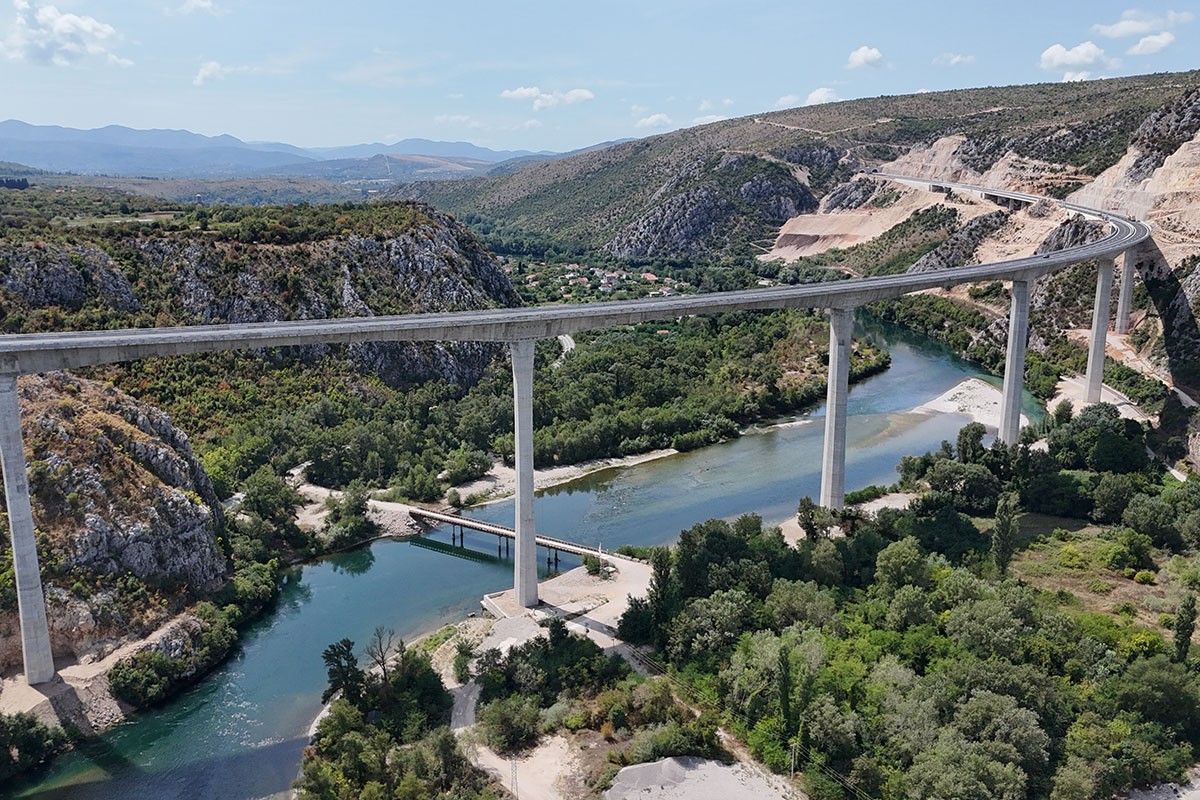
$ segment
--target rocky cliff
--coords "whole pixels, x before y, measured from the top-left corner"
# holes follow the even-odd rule
[[[81,241],[0,240],[0,291],[7,332],[73,327],[216,324],[359,316],[464,309],[517,304],[517,296],[495,260],[466,229],[446,215],[422,207],[412,214],[412,223],[398,228],[311,235],[298,242],[270,242],[272,228],[265,229],[261,240],[250,239],[248,222],[226,231],[116,229]],[[345,356],[360,370],[376,373],[391,385],[435,376],[459,382],[475,381],[495,353],[495,348],[475,343],[429,344],[371,343],[345,348]],[[344,350],[317,346],[296,352],[309,360]]]
[[[221,506],[187,439],[165,414],[106,385],[60,373],[22,378],[19,383],[32,500],[55,655],[99,655],[119,637],[151,630],[181,604],[219,588],[226,581],[226,558],[216,544],[222,518]],[[0,591],[0,667],[19,663],[20,654],[11,571],[5,573]],[[6,535],[0,557],[11,565]]]
[[[217,208],[172,224],[86,228],[59,236],[31,233],[0,239],[0,316],[5,332],[259,322],[478,308],[519,302],[500,266],[471,233],[448,216],[413,204],[381,204],[371,207]],[[165,413],[105,384],[65,374],[23,378],[20,387],[31,486],[55,654],[89,658],[102,655],[123,637],[144,635],[169,615],[227,585],[228,556],[216,545],[222,532],[222,510],[212,486],[185,436]],[[209,433],[216,424],[212,413],[252,416],[256,410],[221,379],[272,383],[284,365],[294,377],[320,362],[322,375],[337,374],[353,392],[366,393],[376,377],[395,386],[434,377],[462,383],[476,381],[496,353],[496,346],[477,343],[415,345],[372,343],[172,361],[112,367],[103,374],[192,414],[182,420],[189,431]],[[9,551],[0,544],[0,666],[20,661]],[[322,392],[319,377],[304,386]],[[288,389],[271,396],[286,403]]]

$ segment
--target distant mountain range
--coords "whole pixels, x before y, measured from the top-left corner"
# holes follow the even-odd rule
[[[16,120],[0,121],[0,162],[13,162],[44,170],[82,174],[170,178],[297,177],[352,181],[443,179],[487,174],[496,165],[517,160],[555,158],[551,152],[497,151],[465,142],[446,142],[409,138],[392,144],[373,143],[341,147],[303,148],[279,142],[246,142],[231,135],[207,136],[184,130],[141,130],[115,125],[89,130],[30,124]]]

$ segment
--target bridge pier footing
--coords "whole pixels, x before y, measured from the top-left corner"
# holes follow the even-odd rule
[[[821,478],[820,505],[829,509],[840,510],[844,503],[845,467],[848,383],[853,315],[853,308],[835,308],[830,311],[830,336],[826,420]]]
[[[514,388],[514,458],[517,477],[515,499],[514,595],[518,605],[527,608],[535,607],[538,603],[535,518],[533,509],[534,491],[532,404],[535,340],[520,340],[510,343]]]
[[[1097,287],[1095,299],[1088,360],[1087,365],[1085,402],[1091,404],[1099,402],[1101,398],[1106,339],[1111,310],[1111,297],[1114,272],[1114,260],[1105,258],[1100,261],[1097,277]]]
[[[1132,306],[1132,294],[1134,283],[1134,274],[1136,259],[1135,251],[1131,248],[1123,254],[1119,286],[1117,307],[1114,330],[1118,334],[1125,334],[1129,331]]]
[[[1019,436],[1023,380],[1028,334],[1030,289],[1028,281],[1014,279],[1012,283],[1009,327],[1002,396],[1001,418],[998,439],[1009,445],[1017,443]]]
[[[17,595],[25,678],[29,686],[47,682],[55,677],[43,588],[41,583],[20,420],[20,410],[16,375],[0,375],[0,451],[13,557],[13,566]]]

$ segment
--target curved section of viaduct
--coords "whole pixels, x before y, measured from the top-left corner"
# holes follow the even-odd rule
[[[830,309],[831,325],[827,412],[820,504],[837,510],[844,501],[845,433],[852,312],[861,305],[928,289],[989,280],[1013,281],[1000,436],[1006,442],[1017,441],[1028,322],[1030,281],[1076,263],[1098,259],[1099,267],[1087,372],[1088,402],[1099,400],[1115,260],[1151,236],[1147,224],[1098,210],[1062,203],[1063,209],[1107,223],[1111,233],[1097,242],[1054,253],[936,272],[876,277],[827,283],[666,298],[577,305],[270,323],[0,336],[0,451],[13,551],[26,681],[32,685],[52,680],[55,674],[34,536],[16,382],[18,375],[164,356],[327,343],[382,341],[484,341],[508,343],[512,355],[515,410],[515,452],[517,473],[514,582],[517,601],[528,608],[537,604],[532,435],[533,357],[535,340],[600,328],[695,314],[801,307]],[[1010,206],[1041,201],[1035,195],[877,173],[882,178],[943,192],[960,191]],[[1127,330],[1134,259],[1127,256],[1122,274],[1116,331]]]

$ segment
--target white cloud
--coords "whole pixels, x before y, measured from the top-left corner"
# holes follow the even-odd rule
[[[508,90],[503,90],[500,95],[502,98],[511,99],[529,99],[538,97],[541,93],[537,87],[517,87],[519,88]]]
[[[957,66],[974,63],[975,59],[975,55],[968,55],[946,52],[933,59],[933,64],[941,66]]]
[[[1140,37],[1167,30],[1192,21],[1195,16],[1190,12],[1182,12],[1168,11],[1165,16],[1158,16],[1135,9],[1131,9],[1123,12],[1119,21],[1111,24],[1096,24],[1092,26],[1092,31],[1107,38],[1127,38],[1136,36]]]
[[[707,111],[711,111],[714,107],[713,103],[707,99],[703,99],[699,105],[698,110],[702,112]]]
[[[185,2],[175,10],[175,13],[182,14],[189,14],[197,12],[203,12],[218,16],[222,13],[222,9],[219,8],[213,0],[185,0]]]
[[[846,68],[851,69],[857,69],[867,67],[874,67],[879,65],[883,58],[881,51],[876,48],[863,45],[850,53],[847,61]]]
[[[232,73],[250,71],[247,67],[226,66],[216,61],[209,61],[202,64],[199,68],[192,82],[194,86],[202,86],[207,82],[214,80],[222,79]]]
[[[92,17],[62,12],[54,5],[35,5],[27,0],[12,0],[18,14],[7,35],[0,43],[0,50],[8,59],[44,65],[71,66],[90,56],[104,57],[111,65],[132,66],[132,61],[119,56],[111,49],[123,39],[115,28]]]
[[[733,105],[734,101],[732,98],[725,98],[722,100],[722,104],[727,107]]]
[[[465,95],[460,92],[452,93],[446,95],[448,99],[458,100],[463,99]]]
[[[702,125],[722,121],[729,118],[721,115],[711,114],[697,117],[692,120],[692,125]]]
[[[539,120],[535,118],[527,119],[517,127],[520,129],[525,130],[543,127],[543,123]]]
[[[213,60],[202,63],[192,81],[194,86],[202,86],[210,81],[222,79],[233,74],[268,75],[287,75],[295,72],[298,65],[310,60],[310,54],[301,51],[292,54],[268,58],[262,62],[254,64],[229,65]]]
[[[777,108],[785,108],[794,107],[800,104],[801,98],[797,95],[793,94],[790,94],[779,97],[775,102],[773,107]]]
[[[1076,82],[1089,80],[1092,75],[1091,71],[1068,71],[1064,73],[1062,82]]]
[[[1143,56],[1155,54],[1163,50],[1172,44],[1175,40],[1175,35],[1168,31],[1163,32],[1142,37],[1135,45],[1129,48],[1126,52],[1129,55]]]
[[[656,113],[638,120],[635,124],[636,128],[664,128],[672,124],[670,117],[664,113]]]
[[[817,105],[825,103],[834,102],[840,99],[834,90],[828,87],[819,87],[808,94],[804,105]]]
[[[471,122],[471,116],[463,114],[443,114],[434,117],[434,122],[440,124],[465,124]]]
[[[522,86],[514,89],[504,90],[499,94],[504,99],[533,100],[533,110],[538,111],[560,105],[569,105],[594,99],[594,93],[587,89],[581,88],[572,89],[565,92],[543,92],[538,86],[526,87]]]
[[[1074,77],[1086,72],[1088,68],[1099,66],[1115,67],[1118,63],[1108,58],[1103,49],[1089,40],[1069,49],[1058,43],[1048,48],[1040,55],[1040,68],[1050,71],[1063,71]],[[1073,81],[1084,78],[1072,77]]]

